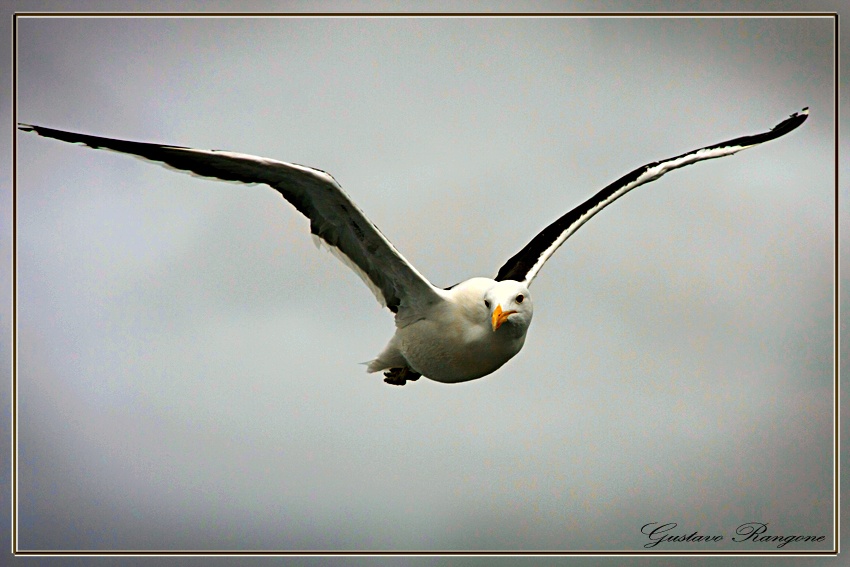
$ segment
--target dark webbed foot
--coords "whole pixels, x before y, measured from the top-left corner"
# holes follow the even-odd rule
[[[401,367],[399,368],[392,368],[384,372],[385,379],[383,380],[388,384],[400,386],[405,385],[406,381],[417,381],[422,375],[413,371],[407,367]]]

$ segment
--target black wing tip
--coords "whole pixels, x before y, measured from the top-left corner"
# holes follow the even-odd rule
[[[24,123],[18,123],[18,129],[25,132],[33,132],[40,136],[74,144],[77,144],[95,149],[109,148],[108,142],[124,142],[120,140],[115,140],[67,131],[36,125]]]
[[[113,138],[109,138],[73,132],[24,123],[18,123],[18,129],[25,132],[34,132],[40,136],[95,149],[109,149],[146,158],[145,154],[139,153],[138,148],[147,147],[154,147],[162,149],[189,150],[194,148],[174,145],[143,142],[136,142]]]
[[[809,107],[807,106],[801,110],[790,115],[786,121],[792,119],[801,119],[801,121],[807,120],[809,113]]]
[[[797,128],[807,120],[809,116],[809,107],[807,106],[800,111],[792,114],[787,118],[772,128],[771,127],[771,132],[776,132],[780,135],[783,135]]]
[[[33,132],[41,136],[48,137],[58,137],[58,135],[69,134],[72,133],[47,127],[37,125],[19,122],[17,125],[18,129],[25,132]]]

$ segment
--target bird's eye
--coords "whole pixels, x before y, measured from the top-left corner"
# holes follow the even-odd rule
[[[522,303],[524,300],[524,296],[521,294],[516,297],[516,302],[518,303]]]
[[[489,309],[491,304],[490,301],[485,299],[484,301],[485,307]]]

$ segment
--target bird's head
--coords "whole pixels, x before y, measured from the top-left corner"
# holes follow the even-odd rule
[[[531,297],[527,287],[521,282],[511,280],[499,281],[484,294],[484,306],[488,312],[491,325],[494,332],[522,335],[526,332],[531,321],[533,313],[533,306]]]

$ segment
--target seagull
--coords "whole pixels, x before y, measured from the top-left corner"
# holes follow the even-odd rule
[[[168,167],[204,177],[233,182],[269,185],[309,220],[314,240],[324,245],[363,280],[381,303],[395,315],[396,331],[382,352],[367,364],[367,373],[383,372],[385,383],[399,386],[424,376],[440,383],[462,383],[494,373],[522,349],[534,309],[529,286],[550,257],[576,230],[601,210],[636,187],[655,180],[665,173],[700,161],[727,156],[780,137],[799,127],[808,118],[808,107],[787,118],[768,131],[724,141],[637,168],[613,182],[544,228],[498,270],[495,278],[475,277],[445,289],[434,286],[403,256],[357,206],[330,174],[316,168],[240,153],[120,140],[19,123],[18,129],[65,142],[134,155]]]

